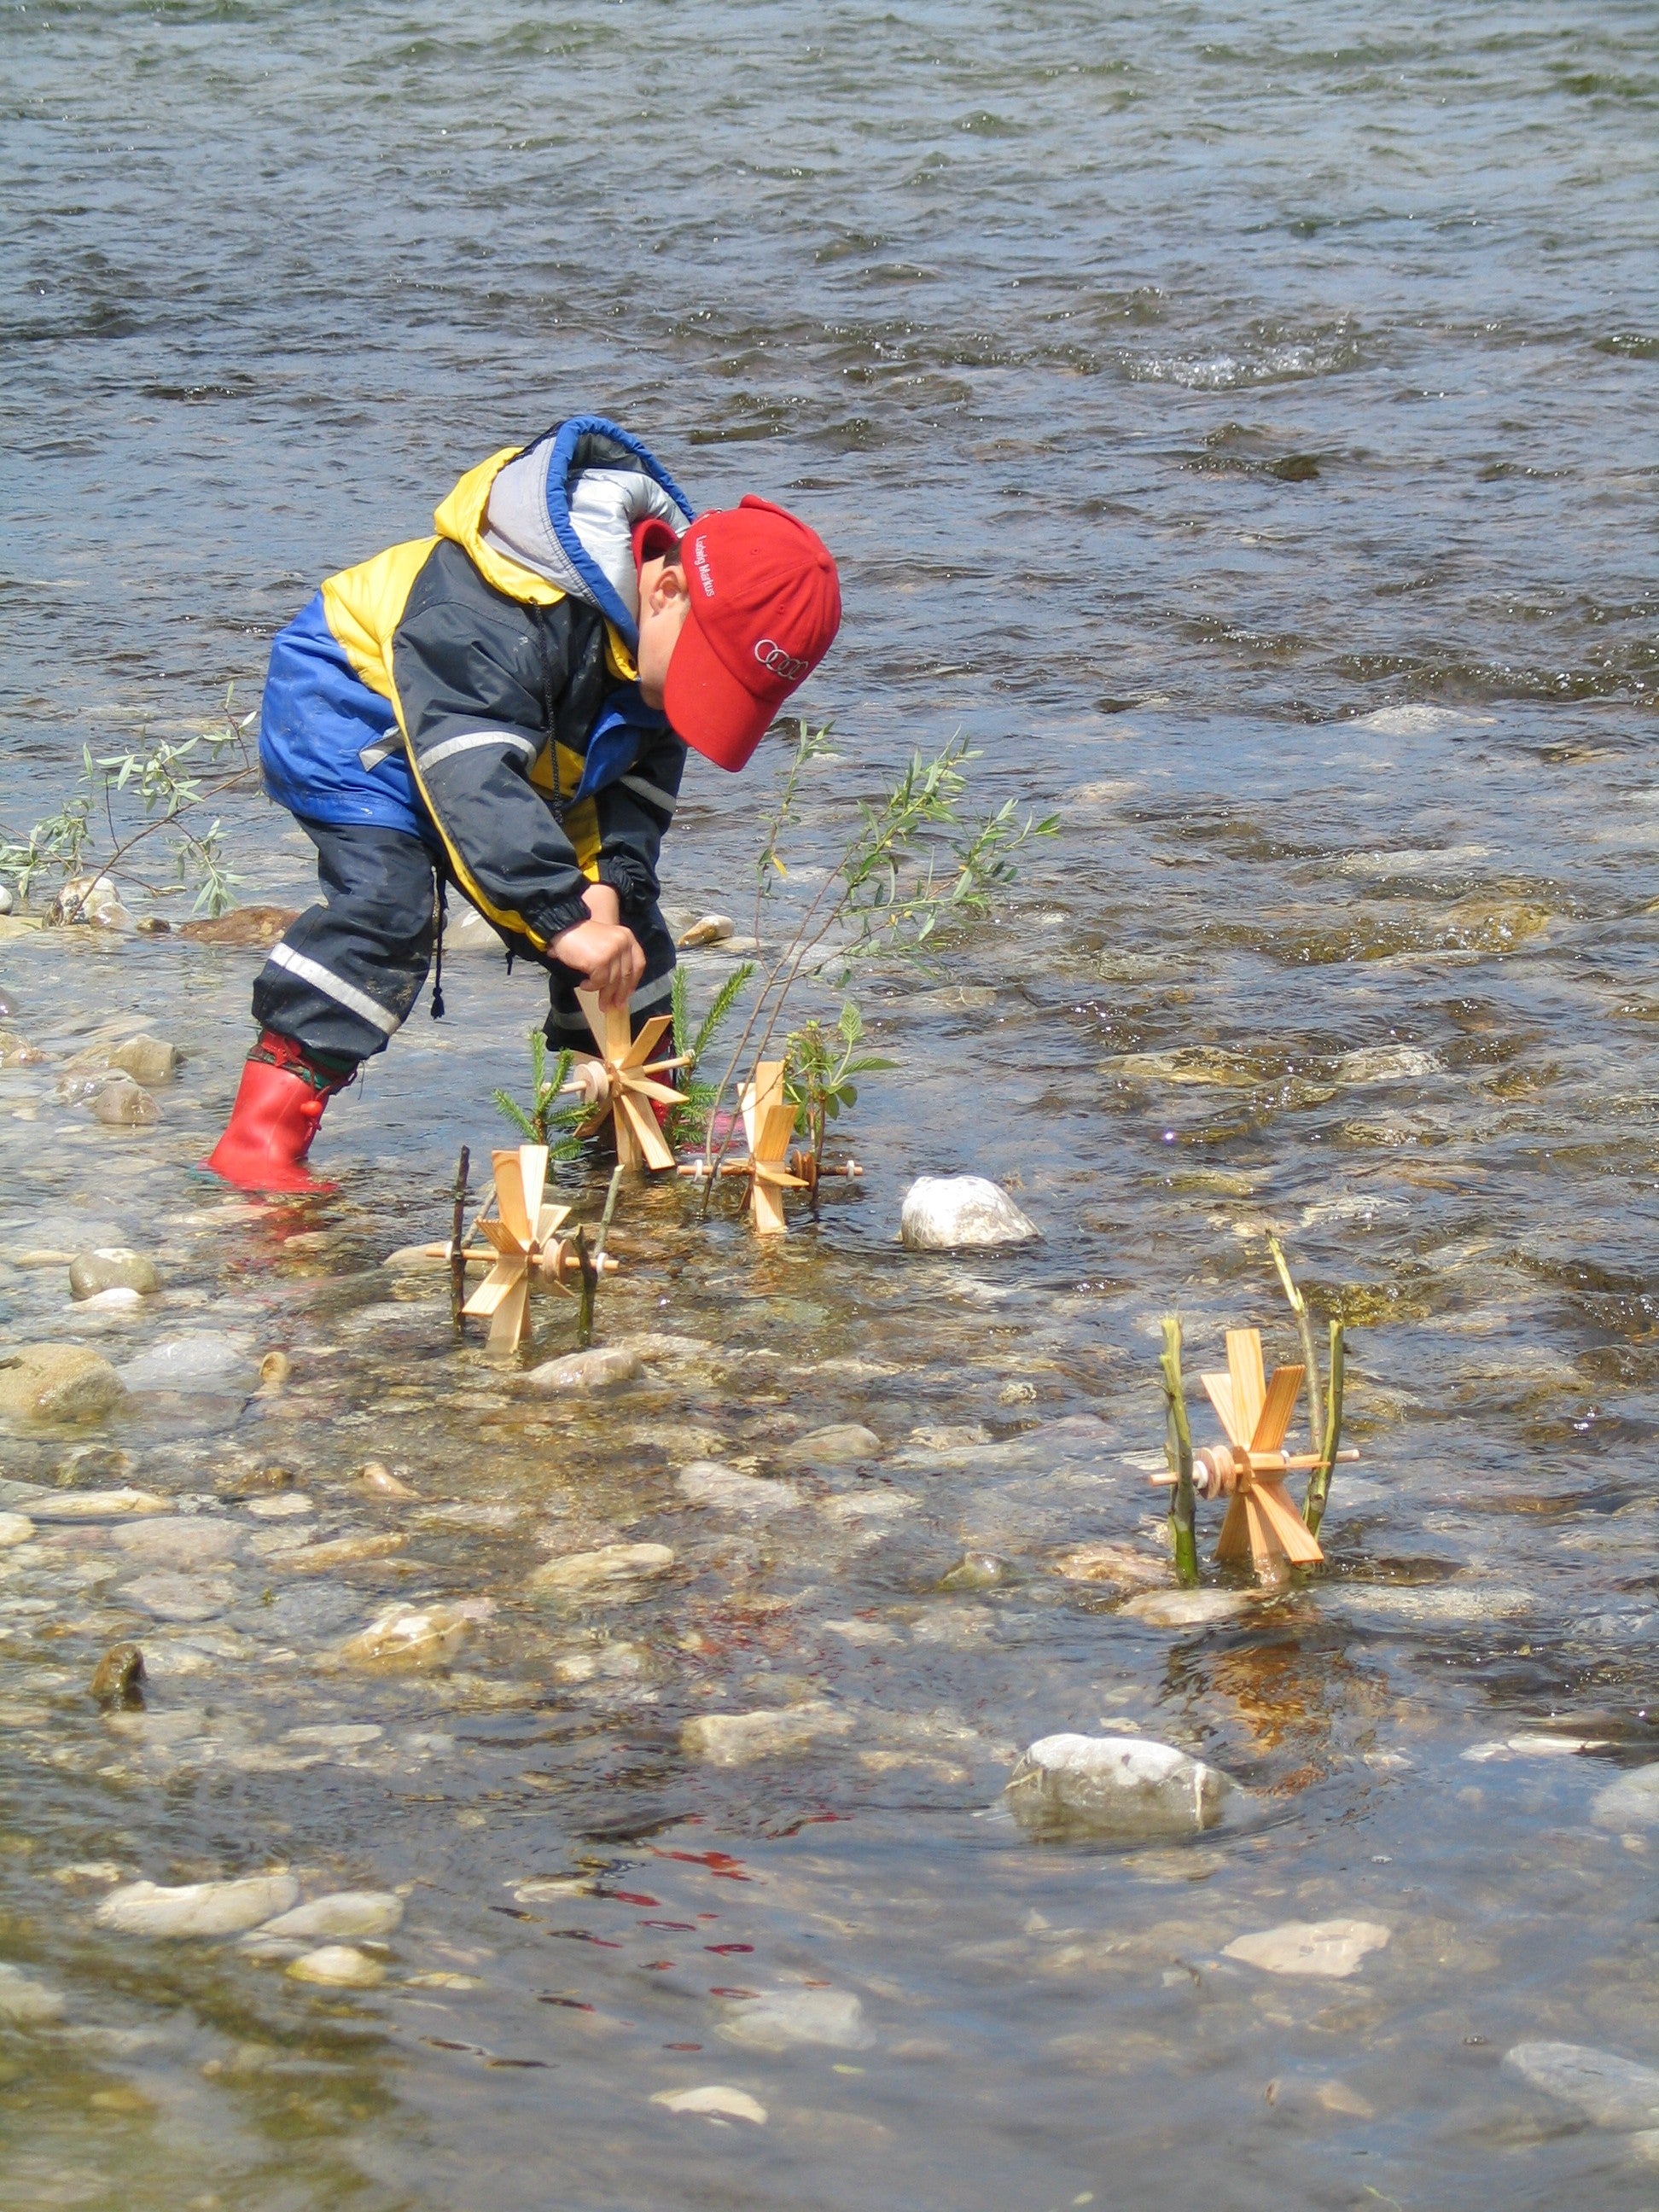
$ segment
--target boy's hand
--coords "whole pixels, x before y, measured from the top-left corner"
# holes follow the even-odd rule
[[[567,931],[554,940],[550,949],[553,956],[582,976],[587,987],[597,993],[604,1010],[625,1008],[645,971],[645,955],[633,933],[617,922],[592,919]]]

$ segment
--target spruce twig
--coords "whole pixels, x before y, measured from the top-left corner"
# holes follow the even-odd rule
[[[1194,1495],[1193,1483],[1193,1451],[1181,1365],[1182,1332],[1179,1316],[1170,1315],[1163,1319],[1164,1349],[1160,1362],[1166,1401],[1166,1452],[1170,1470],[1176,1479],[1170,1498],[1169,1517],[1177,1578],[1184,1587],[1195,1587],[1200,1581],[1196,1551]]]
[[[1311,1319],[1305,1297],[1291,1274],[1285,1252],[1277,1237],[1270,1233],[1267,1242],[1284,1291],[1296,1316],[1302,1345],[1309,1406],[1310,1449],[1320,1452],[1325,1430],[1320,1374]]]
[[[1304,1521],[1310,1534],[1317,1535],[1328,1500],[1332,1473],[1341,1439],[1345,1373],[1345,1345],[1343,1323],[1334,1319],[1329,1325],[1329,1377],[1328,1399],[1321,1453],[1321,1462],[1310,1477],[1304,1508]]]

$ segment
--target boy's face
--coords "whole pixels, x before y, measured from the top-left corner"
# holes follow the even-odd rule
[[[659,556],[644,562],[640,571],[639,641],[635,657],[640,692],[648,707],[662,708],[670,660],[690,607],[680,565]]]

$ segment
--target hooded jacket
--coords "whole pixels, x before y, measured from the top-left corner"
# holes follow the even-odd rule
[[[627,915],[655,902],[659,842],[674,813],[686,749],[636,687],[637,588],[631,527],[653,515],[682,535],[692,518],[690,502],[643,444],[605,418],[583,416],[559,424],[529,447],[499,452],[464,477],[434,514],[435,537],[400,544],[328,579],[306,609],[274,639],[262,710],[260,758],[269,794],[303,820],[379,825],[419,836],[446,860],[453,880],[511,945],[544,954],[556,936],[586,918],[582,891],[592,881],[611,884]]]

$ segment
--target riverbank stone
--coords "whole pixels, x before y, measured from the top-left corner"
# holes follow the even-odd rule
[[[912,1185],[902,1203],[900,1239],[908,1249],[921,1250],[989,1249],[1022,1244],[1039,1239],[1042,1232],[999,1185],[981,1176],[924,1176]]]
[[[99,1247],[77,1254],[70,1269],[70,1288],[74,1299],[83,1302],[104,1292],[118,1290],[131,1291],[143,1297],[153,1296],[161,1287],[155,1263],[145,1255],[127,1247]]]
[[[459,1650],[477,1622],[493,1610],[487,1601],[469,1601],[456,1604],[395,1604],[385,1609],[365,1628],[339,1648],[336,1656],[343,1664],[387,1670],[417,1670],[445,1663]]]
[[[882,1440],[871,1428],[855,1422],[842,1422],[817,1428],[788,1443],[781,1455],[793,1465],[854,1464],[879,1458],[884,1449]]]
[[[309,1942],[376,1940],[392,1935],[402,1923],[404,1910],[403,1899],[391,1892],[338,1892],[316,1898],[263,1923],[257,1931],[261,1938],[303,1939]]]
[[[215,1936],[242,1933],[291,1908],[298,1901],[299,1883],[287,1875],[269,1875],[174,1887],[161,1886],[144,1881],[124,1885],[109,1893],[94,1913],[95,1925],[115,1932],[161,1937]]]
[[[1018,1762],[1006,1790],[1008,1804],[1022,1827],[1036,1837],[1091,1835],[1114,1839],[1133,1840],[1197,1833],[1214,1825],[1234,1787],[1229,1777],[1175,1747],[1147,1738],[1058,1734],[1034,1742]]]
[[[312,1951],[294,1960],[285,1970],[289,1979],[330,1987],[362,1989],[377,1987],[386,1978],[384,1966],[352,1945],[328,1945]]]
[[[94,1419],[110,1413],[124,1395],[124,1384],[110,1363],[83,1346],[41,1343],[0,1352],[0,1413],[40,1420],[71,1421]]]
[[[89,1100],[93,1117],[102,1125],[117,1127],[145,1127],[155,1125],[161,1120],[160,1109],[149,1091],[127,1076],[117,1073],[99,1085]]]
[[[125,1073],[137,1084],[148,1087],[173,1079],[181,1060],[176,1046],[146,1033],[133,1036],[112,1048],[108,1056],[109,1065]]]
[[[637,1582],[666,1572],[676,1562],[672,1548],[659,1543],[613,1544],[553,1560],[533,1572],[529,1587],[538,1595],[561,1595]]]

